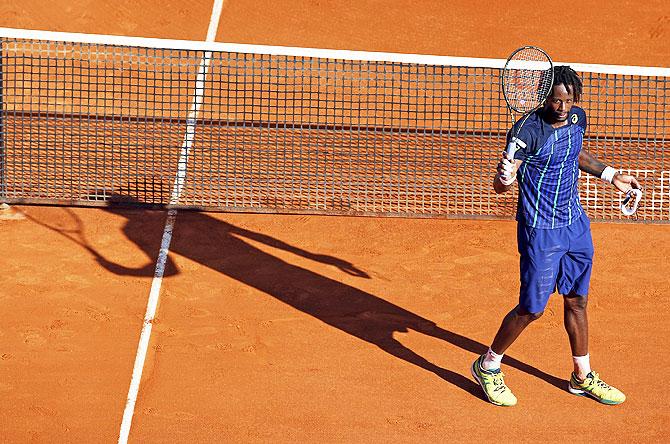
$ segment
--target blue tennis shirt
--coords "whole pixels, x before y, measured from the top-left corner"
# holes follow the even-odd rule
[[[573,106],[568,117],[568,125],[556,129],[542,119],[541,110],[530,114],[517,137],[527,145],[516,152],[515,158],[523,161],[517,173],[519,188],[519,195],[516,218],[520,223],[533,228],[550,229],[568,226],[578,219],[584,212],[579,199],[578,186],[579,171],[578,164],[578,156],[581,150],[587,123],[586,115],[583,109]],[[513,128],[508,134],[508,143],[512,133],[515,134],[522,120],[516,122]]]

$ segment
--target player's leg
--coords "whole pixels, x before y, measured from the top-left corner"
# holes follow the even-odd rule
[[[518,305],[508,313],[503,319],[498,331],[495,336],[490,348],[496,355],[503,355],[506,351],[525,329],[528,325],[542,316],[543,311],[532,313],[520,305]],[[483,368],[488,369],[492,368],[485,363]]]
[[[496,405],[514,405],[517,401],[509,388],[505,385],[500,366],[504,353],[525,329],[528,325],[541,316],[550,296],[554,292],[561,255],[566,248],[558,244],[547,244],[547,239],[552,240],[547,234],[549,230],[534,230],[520,224],[518,230],[518,242],[520,257],[520,268],[521,286],[519,296],[519,304],[505,316],[487,353],[479,357],[472,366],[471,371],[476,380],[482,387],[489,400]]]
[[[568,386],[569,392],[577,395],[588,396],[606,404],[619,404],[625,401],[625,395],[617,389],[610,386],[600,379],[598,373],[591,370],[588,343],[588,334],[587,297],[592,266],[593,247],[588,218],[584,217],[565,229],[566,235],[570,237],[570,250],[561,260],[558,279],[558,291],[564,295],[564,324],[569,338],[573,359],[574,370],[571,376]]]
[[[561,257],[566,253],[567,247],[561,243],[561,239],[556,239],[551,230],[535,229],[519,224],[517,230],[518,249],[520,256],[519,264],[520,280],[519,304],[505,316],[490,348],[495,354],[502,355],[528,325],[542,316],[550,295],[554,292],[559,271]]]
[[[564,296],[564,325],[568,335],[574,363],[574,372],[576,376],[583,379],[590,370],[587,362],[583,359],[577,359],[580,357],[588,358],[588,334],[587,297],[577,295],[573,290],[569,294]]]
[[[572,352],[574,369],[568,385],[569,392],[578,395],[591,397],[602,403],[612,405],[619,404],[625,401],[625,395],[619,390],[609,385],[602,380],[597,372],[593,371],[590,366],[590,356],[588,350],[588,333],[587,300],[586,296],[580,296],[571,291],[564,299],[564,323],[569,339]]]

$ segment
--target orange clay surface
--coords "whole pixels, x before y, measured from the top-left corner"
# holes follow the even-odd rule
[[[129,441],[135,442],[525,442],[665,442],[670,430],[664,379],[670,360],[667,354],[670,282],[670,227],[663,225],[592,224],[596,255],[590,300],[590,347],[594,368],[629,396],[625,404],[610,408],[566,393],[564,386],[572,368],[559,297],[552,298],[544,317],[531,326],[509,350],[504,369],[520,403],[515,408],[498,408],[487,403],[469,373],[470,363],[487,348],[504,314],[515,304],[518,284],[515,224],[511,221],[471,221],[184,213],[178,215],[158,311]],[[24,206],[0,212],[0,272],[0,442],[116,442],[165,219],[165,212]],[[560,15],[551,18],[549,3],[517,1],[518,18],[504,2],[242,1],[226,0],[217,39],[227,41],[504,58],[516,47],[530,42],[544,47],[559,61],[667,66],[670,7],[666,1],[592,1],[555,6]],[[4,0],[0,6],[0,26],[190,39],[205,38],[211,2],[87,1]]]

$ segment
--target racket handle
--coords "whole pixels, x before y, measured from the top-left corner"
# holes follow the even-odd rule
[[[526,143],[516,137],[512,137],[509,142],[506,149],[505,153],[508,160],[512,161],[516,152],[519,148],[526,148]]]
[[[505,153],[506,158],[511,161],[514,159],[514,155],[517,149],[516,139],[512,138],[508,144]]]
[[[504,153],[504,158],[508,161],[510,166],[514,160],[514,156],[517,149],[516,139],[512,138],[508,144]],[[503,171],[501,174],[501,182],[505,185],[511,185],[514,180],[511,174],[511,170],[508,171],[504,164],[503,160]]]

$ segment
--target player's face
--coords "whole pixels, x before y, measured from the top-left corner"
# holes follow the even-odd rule
[[[545,107],[545,115],[549,123],[561,123],[567,120],[571,109],[574,103],[574,96],[573,92],[568,90],[562,83],[554,86],[551,93],[546,102]]]

